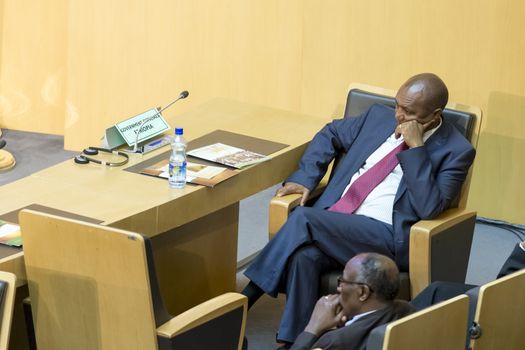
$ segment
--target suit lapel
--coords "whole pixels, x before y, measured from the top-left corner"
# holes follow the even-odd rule
[[[350,152],[348,156],[344,159],[349,162],[345,167],[348,179],[345,179],[347,185],[350,179],[363,165],[371,154],[381,146],[385,141],[394,131],[397,124],[395,118],[393,118],[386,121],[390,124],[386,127],[379,128],[374,132],[374,136],[368,139],[358,148],[358,152]]]
[[[450,132],[451,125],[442,121],[442,124],[438,130],[425,142],[425,146],[427,150],[431,157],[435,150],[441,147],[446,141]],[[396,195],[394,202],[394,206],[399,199],[400,199],[407,189],[405,180],[404,175],[401,179]]]

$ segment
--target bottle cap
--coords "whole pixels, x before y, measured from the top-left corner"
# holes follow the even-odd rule
[[[183,128],[176,128],[175,131],[175,135],[183,135]]]

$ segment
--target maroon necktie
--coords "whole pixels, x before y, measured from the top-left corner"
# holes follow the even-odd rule
[[[354,181],[346,193],[335,203],[327,210],[338,212],[351,214],[359,207],[368,195],[377,185],[383,181],[388,174],[392,172],[399,162],[397,156],[401,151],[405,150],[409,147],[403,142],[389,153],[361,176]]]

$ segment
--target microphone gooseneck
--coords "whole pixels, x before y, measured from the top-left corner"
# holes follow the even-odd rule
[[[185,90],[181,92],[177,98],[161,109],[157,111],[154,115],[147,118],[143,121],[140,124],[139,130],[136,133],[136,137],[133,150],[133,153],[137,153],[138,143],[138,139],[139,135],[144,129],[143,127],[145,123],[146,123],[154,119],[161,114],[161,113],[172,105],[179,100],[187,98],[189,96],[189,92]]]

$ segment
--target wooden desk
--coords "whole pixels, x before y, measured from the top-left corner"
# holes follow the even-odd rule
[[[295,113],[221,99],[216,99],[169,120],[171,126],[184,127],[185,137],[190,140],[219,129],[291,145],[271,155],[271,160],[242,170],[238,175],[212,188],[189,185],[181,190],[169,189],[166,180],[130,173],[122,169],[166,151],[166,147],[144,156],[131,155],[129,163],[123,167],[111,168],[93,164],[79,165],[70,160],[44,170],[18,181],[0,187],[0,214],[4,213],[35,203],[85,216],[102,220],[104,224],[144,234],[151,237],[155,254],[155,262],[162,294],[171,313],[176,314],[209,298],[235,288],[238,216],[239,201],[281,181],[295,169],[298,161],[310,139],[330,119],[303,115]],[[0,261],[0,268],[15,272],[22,282],[25,277],[23,271],[23,253]]]

